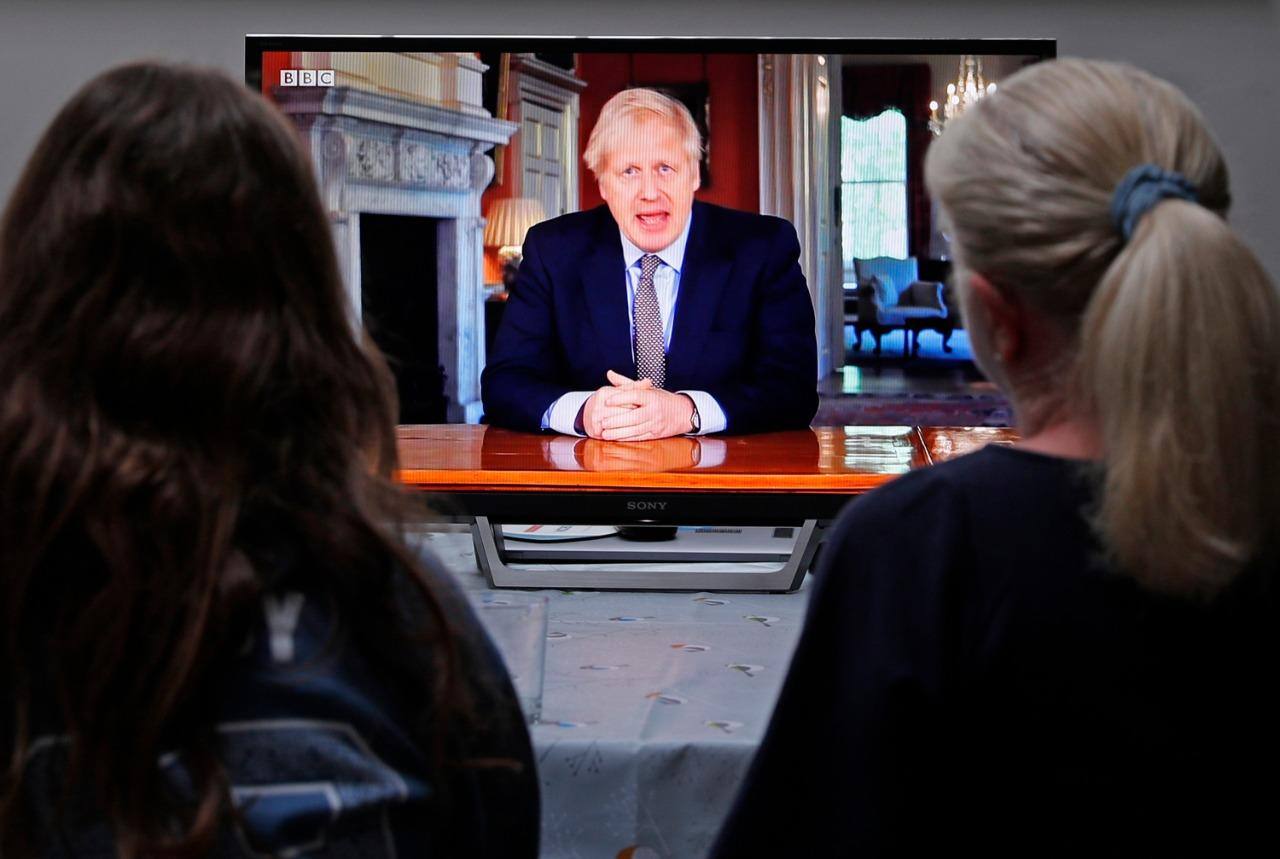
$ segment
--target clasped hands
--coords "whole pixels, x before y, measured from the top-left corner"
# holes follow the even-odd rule
[[[664,438],[689,433],[692,429],[693,399],[687,395],[654,388],[651,379],[633,380],[611,370],[607,374],[610,385],[597,389],[583,406],[583,427],[589,437],[612,441],[640,441]]]

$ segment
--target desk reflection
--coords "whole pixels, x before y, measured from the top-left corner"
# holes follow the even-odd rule
[[[767,473],[771,472],[810,473],[818,469],[821,447],[814,431],[806,430],[773,434],[767,445],[749,443],[752,437],[677,437],[635,442],[619,442],[569,436],[536,436],[488,427],[484,434],[481,446],[481,469],[509,469],[519,460],[520,466],[562,471],[615,472],[642,474],[681,472]],[[529,463],[529,454],[536,448],[542,463]]]
[[[676,437],[630,443],[617,443],[590,438],[582,439],[559,437],[546,442],[544,447],[550,458],[549,462],[559,468],[581,468],[588,471],[670,472],[720,464],[724,459],[725,445],[723,440]]]

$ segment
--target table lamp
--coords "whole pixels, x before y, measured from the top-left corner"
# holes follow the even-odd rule
[[[546,219],[545,210],[538,199],[518,197],[497,199],[491,204],[484,235],[484,245],[497,246],[502,268],[502,279],[505,290],[509,293],[513,290],[522,255],[522,246],[527,232],[530,227]]]

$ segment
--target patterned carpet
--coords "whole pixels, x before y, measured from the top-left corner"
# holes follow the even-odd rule
[[[971,362],[952,362],[922,357],[912,359],[890,358],[877,362],[857,353],[849,353],[846,366],[819,384],[820,403],[815,425],[837,426],[860,425],[969,426],[1008,426],[1012,424],[1012,412],[1009,404],[996,387],[984,379]]]

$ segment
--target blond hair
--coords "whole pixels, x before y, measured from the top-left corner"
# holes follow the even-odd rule
[[[666,123],[677,130],[680,135],[683,148],[692,169],[696,169],[702,158],[701,135],[688,109],[679,101],[653,89],[631,88],[618,92],[605,103],[589,138],[583,157],[587,167],[598,178],[606,167],[608,154],[624,134],[635,124],[656,119]]]
[[[1067,345],[1048,394],[1010,379],[1012,399],[1092,418],[1100,433],[1104,459],[1093,523],[1112,564],[1157,591],[1211,595],[1252,562],[1274,551],[1280,508],[1280,294],[1260,263],[1224,220],[1229,203],[1227,169],[1196,107],[1172,85],[1124,64],[1062,59],[1023,70],[949,129],[929,150],[925,177],[952,231],[958,273],[981,272],[997,289],[1016,295],[1055,324]],[[1110,218],[1111,195],[1128,170],[1145,163],[1182,174],[1197,188],[1199,203],[1166,198],[1146,212],[1127,241]]]

